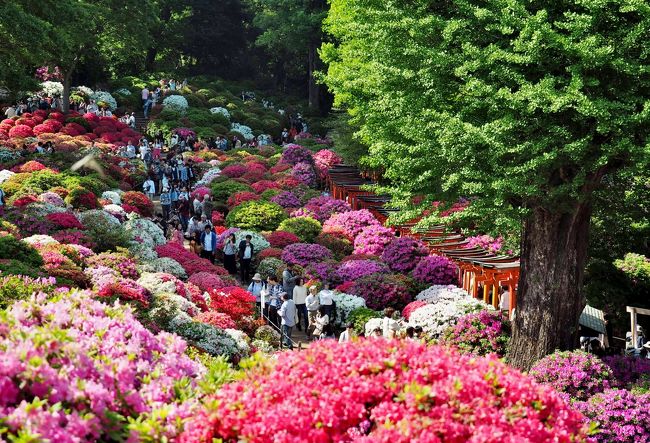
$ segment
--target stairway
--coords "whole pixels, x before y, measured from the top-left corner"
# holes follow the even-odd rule
[[[137,111],[135,115],[136,119],[136,131],[140,132],[140,133],[144,134],[146,133],[146,129],[149,119],[144,117],[144,115],[143,111]]]

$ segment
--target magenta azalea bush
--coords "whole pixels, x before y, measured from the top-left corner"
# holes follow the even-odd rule
[[[418,282],[431,285],[446,285],[458,283],[458,268],[451,260],[443,256],[429,256],[421,259],[418,263],[413,271],[413,276]]]
[[[420,241],[407,237],[397,237],[392,240],[385,248],[380,258],[390,267],[390,269],[396,272],[409,272],[413,270],[421,259],[427,256],[429,252],[425,245]]]
[[[281,257],[284,262],[288,264],[293,264],[305,267],[311,264],[331,259],[332,255],[328,249],[318,244],[296,243],[287,246],[283,251]]]
[[[448,329],[443,335],[441,342],[458,348],[462,352],[470,353],[478,355],[485,355],[493,353],[501,357],[505,355],[510,336],[510,326],[508,322],[503,319],[502,315],[498,312],[484,310],[477,313],[470,313],[459,318],[454,326]]]
[[[312,164],[314,159],[310,150],[302,146],[295,144],[289,144],[284,147],[281,159],[281,163],[287,164],[292,166],[301,163],[305,163]]]
[[[390,272],[389,271],[388,267],[383,263],[378,262],[374,260],[350,260],[348,261],[342,262],[337,271],[337,276],[340,281],[355,281],[365,276],[373,274]]]
[[[503,237],[494,238],[488,235],[479,235],[475,236],[471,236],[466,238],[467,244],[462,247],[470,249],[477,247],[479,247],[493,253],[500,251],[503,245]]]
[[[587,428],[580,413],[569,408],[557,393],[502,363],[495,357],[478,357],[462,355],[447,348],[406,341],[388,341],[382,339],[354,341],[341,345],[329,340],[317,342],[301,353],[281,353],[276,361],[257,365],[240,380],[224,386],[205,410],[193,419],[180,439],[180,443],[208,443],[213,441],[284,442],[367,442],[382,443],[496,441],[543,443],[554,441],[586,441]],[[302,392],[306,395],[287,395],[287,392]],[[259,382],[273,379],[272,384]]]
[[[567,394],[573,399],[584,400],[611,387],[614,382],[612,371],[599,359],[595,356],[582,351],[565,351],[552,354],[538,361],[531,369],[529,373],[537,382],[549,385],[559,392]]]
[[[271,197],[270,201],[279,205],[286,209],[291,208],[297,208],[301,206],[301,203],[298,197],[293,193],[289,191],[284,191],[272,197]]]
[[[312,212],[314,217],[322,223],[329,219],[334,214],[352,211],[351,207],[347,202],[328,196],[319,196],[311,199],[305,204],[305,209]]]
[[[403,309],[408,303],[412,301],[411,289],[412,283],[407,276],[390,274],[377,273],[365,276],[355,281],[350,293],[358,296],[364,299],[368,308],[376,310],[380,310],[389,307],[399,310]]]
[[[382,255],[385,248],[395,237],[393,230],[380,225],[378,226],[369,226],[363,229],[357,236],[354,241],[354,254]]]
[[[323,226],[323,232],[334,232],[341,231],[345,233],[349,238],[353,239],[365,228],[369,226],[379,226],[381,225],[377,219],[366,209],[345,212],[343,213],[336,213],[326,220]]]
[[[192,415],[196,403],[188,399],[188,388],[194,387],[202,368],[184,355],[186,344],[176,336],[165,333],[154,335],[143,327],[134,317],[130,309],[118,306],[111,307],[91,299],[88,293],[77,292],[48,303],[43,295],[14,304],[9,310],[0,312],[0,410],[3,415],[0,440],[19,441],[26,435],[46,437],[48,441],[71,442],[118,441],[160,441],[174,439],[182,429],[183,420]],[[45,441],[35,437],[32,441]]]
[[[650,442],[650,402],[650,394],[636,394],[626,390],[612,389],[595,395],[585,402],[574,403],[575,407],[584,414],[588,421],[593,421],[597,426],[595,440],[600,443],[646,443]]]
[[[310,163],[305,162],[301,162],[292,167],[291,176],[298,180],[303,184],[310,187],[315,187],[317,183],[317,177],[313,167]]]
[[[603,357],[603,363],[609,367],[613,374],[618,386],[623,387],[628,387],[640,381],[646,380],[650,381],[650,360],[628,356],[618,355],[609,356]]]

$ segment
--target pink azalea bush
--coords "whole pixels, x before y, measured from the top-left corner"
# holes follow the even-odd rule
[[[637,394],[623,389],[612,389],[595,395],[585,402],[578,402],[574,403],[577,410],[584,414],[588,421],[593,421],[597,426],[595,437],[595,441],[599,443],[646,443],[650,442],[650,402],[650,394]]]
[[[538,361],[531,369],[529,373],[537,382],[549,385],[558,391],[578,400],[584,400],[611,387],[614,382],[612,371],[599,359],[595,356],[582,351],[564,351],[552,354]]]
[[[275,231],[266,236],[267,239],[273,248],[283,248],[291,244],[297,243],[301,242],[300,238],[293,233],[284,231]]]
[[[396,272],[409,272],[413,270],[421,259],[428,255],[428,250],[422,242],[408,237],[396,237],[385,247],[381,257],[382,261],[386,262],[390,269]]]
[[[206,292],[217,289],[220,289],[228,285],[218,276],[208,272],[197,272],[190,277],[188,281],[196,286],[203,291]]]
[[[495,239],[488,235],[480,235],[476,236],[466,237],[467,244],[462,247],[470,249],[477,247],[479,247],[493,253],[500,251],[503,245],[503,238],[499,237]]]
[[[327,174],[327,171],[335,165],[342,163],[342,158],[337,154],[333,151],[329,149],[323,149],[314,154],[313,157],[318,173],[321,178],[325,178]]]
[[[349,238],[353,239],[365,228],[369,226],[379,226],[381,225],[377,219],[366,209],[333,214],[323,225],[323,232],[336,232],[341,231],[346,234]]]
[[[418,282],[433,285],[443,285],[454,284],[458,282],[458,267],[450,260],[443,256],[429,256],[421,259],[418,263],[413,271],[413,276]]]
[[[378,226],[369,226],[363,229],[357,236],[354,241],[354,254],[382,255],[385,248],[395,237],[393,230],[380,225]]]
[[[315,187],[317,183],[317,179],[316,174],[313,167],[310,163],[302,162],[297,164],[292,168],[291,175],[301,183],[310,187]]]
[[[341,345],[328,340],[317,342],[301,353],[281,353],[276,362],[269,361],[255,367],[240,380],[224,386],[214,397],[215,401],[193,419],[180,439],[181,443],[208,443],[214,440],[259,443],[276,441],[295,442],[366,442],[383,443],[493,441],[544,443],[552,441],[583,442],[587,440],[587,428],[580,413],[569,408],[558,394],[505,365],[495,357],[473,357],[459,354],[450,349],[408,341],[387,341],[382,339],[351,342]],[[306,395],[286,395],[288,392],[302,392]],[[272,384],[259,382],[273,379]]]
[[[304,267],[308,266],[310,264],[331,259],[332,255],[328,249],[318,244],[298,243],[287,245],[284,249],[281,257],[284,262],[288,264],[295,264]]]
[[[3,354],[0,375],[0,407],[3,417],[1,436],[11,441],[25,435],[41,435],[50,441],[67,442],[109,441],[118,436],[125,441],[140,441],[144,439],[158,441],[174,439],[181,432],[183,420],[192,415],[196,404],[189,394],[203,369],[184,355],[186,344],[176,336],[165,333],[154,335],[143,327],[126,307],[111,307],[91,299],[88,293],[76,292],[54,302],[48,302],[43,295],[15,304],[8,311],[0,313],[0,348]]]
[[[321,222],[324,222],[334,214],[339,213],[348,212],[352,210],[351,206],[347,202],[328,196],[319,196],[308,200],[305,206],[306,210],[313,212],[315,218]]]
[[[501,357],[505,356],[510,335],[510,325],[505,321],[500,313],[492,311],[483,310],[477,313],[470,313],[459,318],[454,326],[448,329],[443,335],[441,343],[457,347],[460,351],[479,355],[485,355],[493,353]]]
[[[207,312],[203,312],[194,317],[194,320],[214,326],[221,329],[232,329],[236,328],[236,324],[232,318],[228,315],[224,313],[213,311],[209,311]]]

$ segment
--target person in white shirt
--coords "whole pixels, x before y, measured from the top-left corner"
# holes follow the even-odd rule
[[[320,306],[319,299],[317,293],[317,287],[312,285],[309,289],[309,293],[305,300],[306,307],[308,314],[308,320],[307,337],[310,338],[316,326],[316,321],[318,310]]]
[[[144,106],[148,99],[150,93],[148,87],[145,86],[142,90],[141,92],[141,96],[143,104],[143,106]]]
[[[144,182],[143,186],[143,190],[145,193],[149,198],[149,199],[153,200],[156,190],[154,181],[150,178],[149,178]]]
[[[500,296],[499,301],[499,309],[505,316],[509,316],[510,302],[510,296],[509,287],[507,286],[503,286],[502,289],[503,291]]]
[[[329,317],[325,309],[321,306],[318,311],[318,314],[315,321],[315,328],[313,332],[313,336],[322,339],[329,335]]]
[[[5,115],[7,118],[11,118],[15,116],[16,116],[16,108],[12,105],[8,107],[7,108],[5,111]]]
[[[382,320],[382,334],[384,338],[391,339],[396,338],[398,332],[400,328],[398,322],[393,319],[393,317],[395,310],[391,307],[384,309],[384,317]]]
[[[293,349],[293,344],[291,338],[292,330],[295,325],[296,308],[294,301],[290,299],[288,294],[285,292],[281,294],[282,304],[277,313],[281,320],[283,344],[289,349]]]
[[[127,145],[126,152],[128,158],[132,159],[136,157],[136,149],[132,142],[133,141],[129,141]]]
[[[297,326],[298,331],[302,331],[302,326],[303,324],[306,332],[308,328],[308,317],[306,304],[307,292],[307,288],[304,286],[302,277],[296,280],[296,285],[293,289],[293,299],[296,306],[297,314],[298,319]]]
[[[330,317],[332,316],[333,304],[334,303],[333,298],[333,292],[328,289],[323,289],[318,293],[319,301],[320,305],[324,308],[328,316]]]
[[[349,341],[354,337],[354,333],[353,329],[354,325],[352,323],[348,323],[345,330],[340,334],[339,339],[339,343],[344,343]]]

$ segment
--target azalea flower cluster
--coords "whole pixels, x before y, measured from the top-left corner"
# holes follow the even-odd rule
[[[466,315],[459,318],[454,326],[445,331],[442,338],[441,343],[457,347],[460,351],[480,355],[484,355],[493,353],[501,357],[505,355],[510,336],[510,325],[505,321],[500,313],[496,312],[483,310],[479,312]]]

